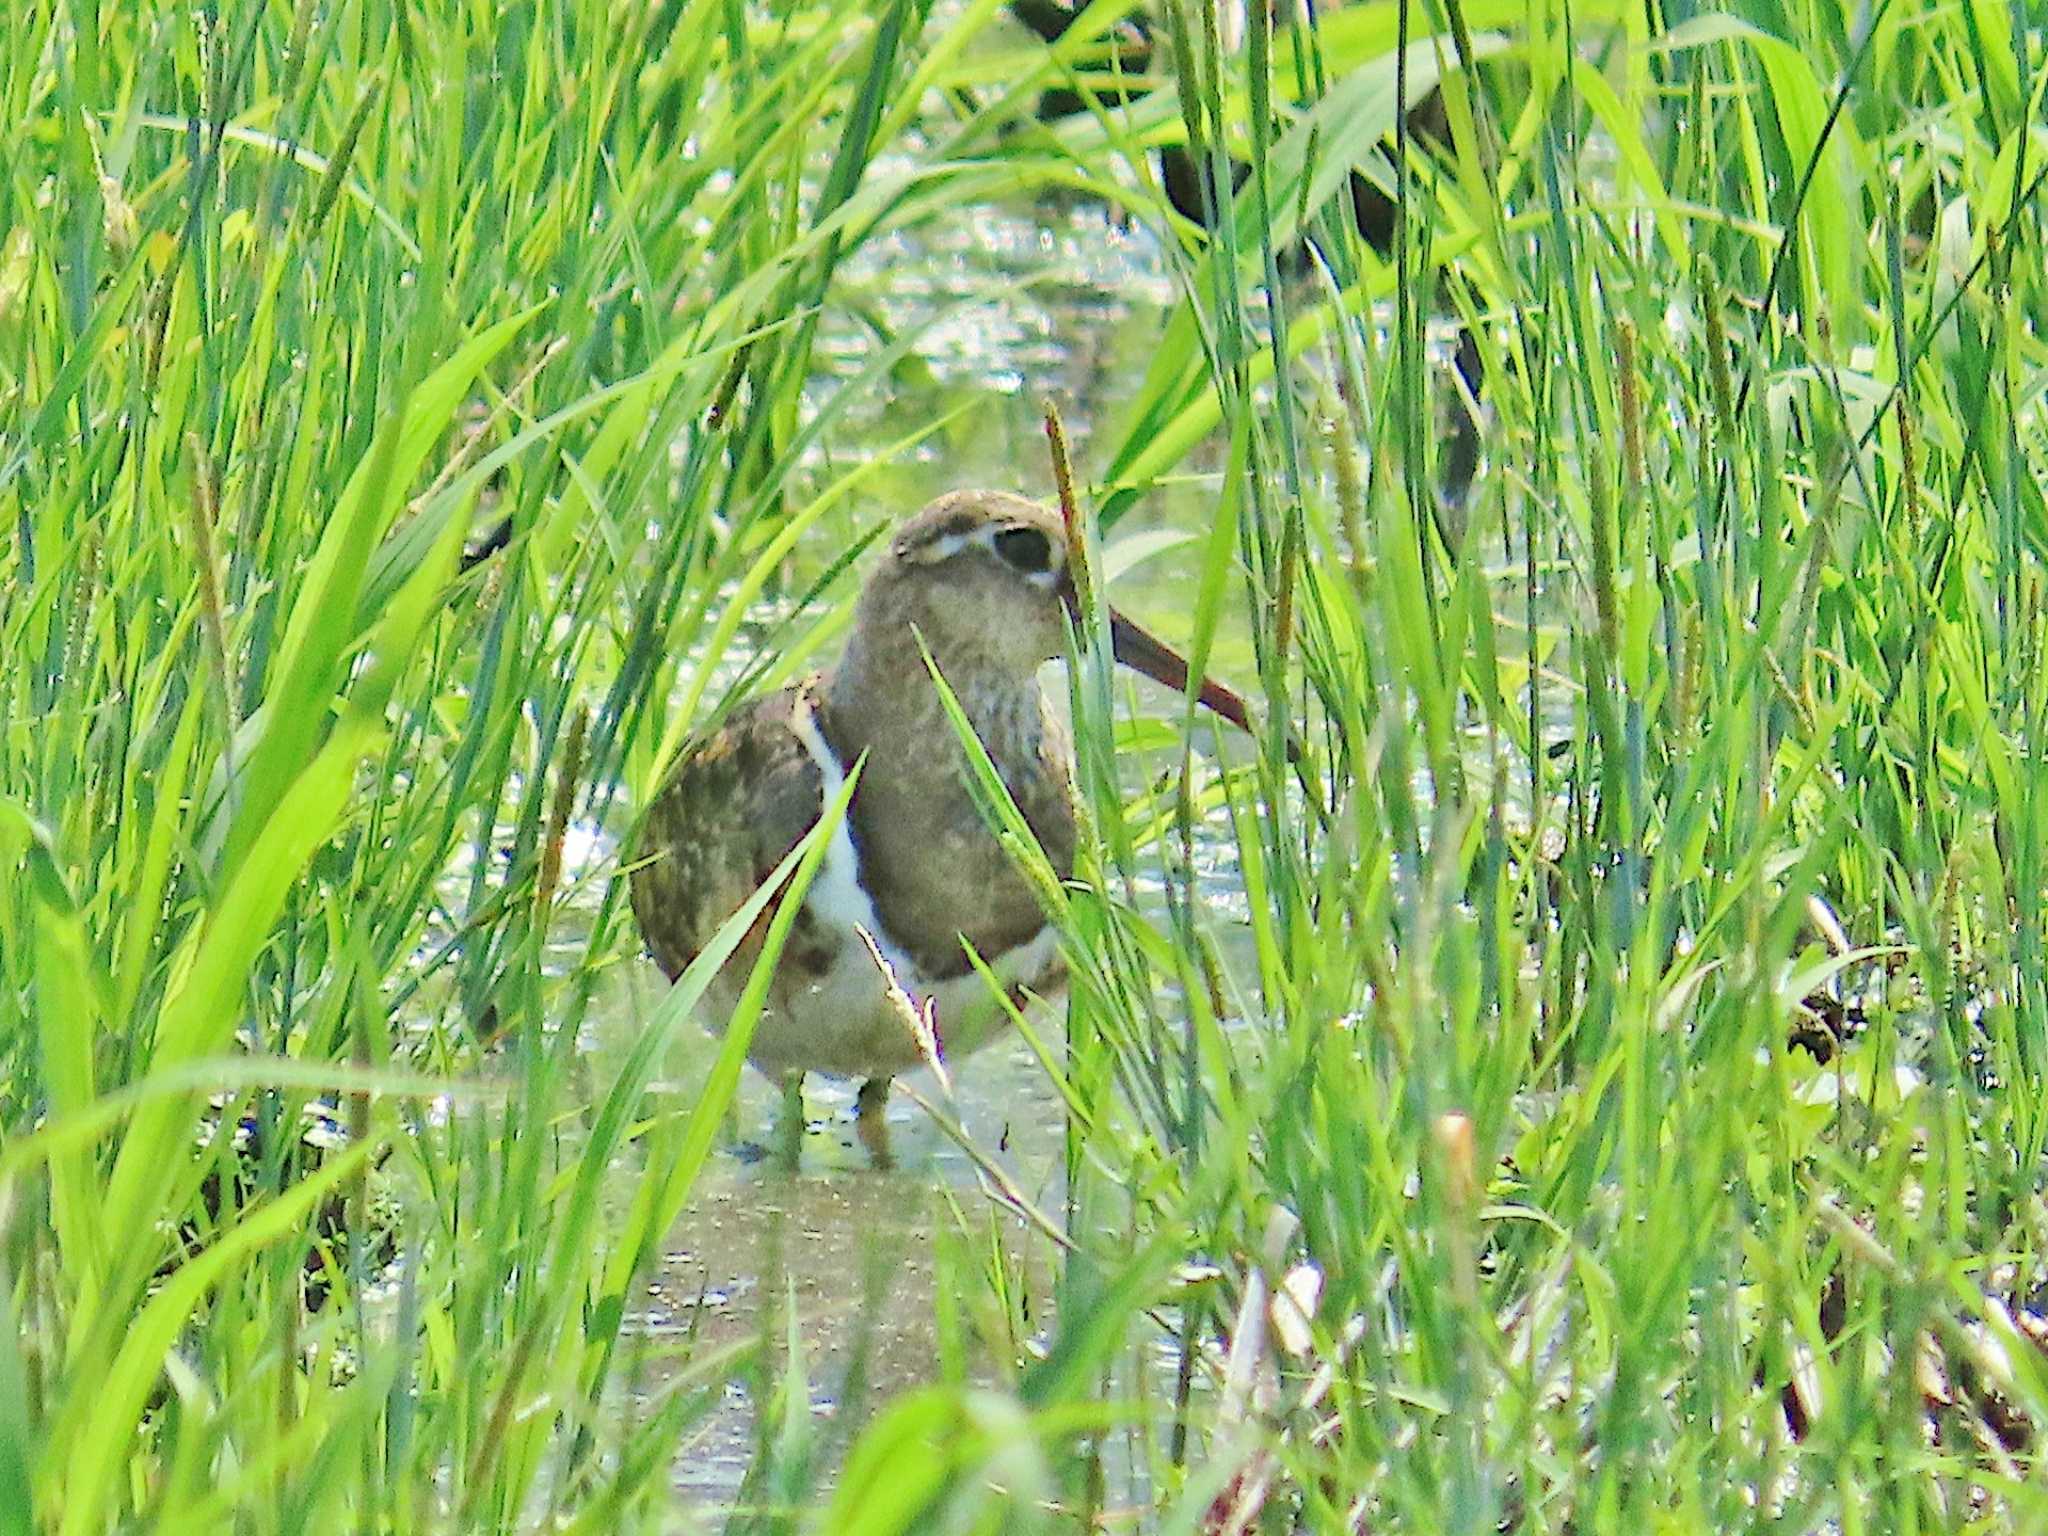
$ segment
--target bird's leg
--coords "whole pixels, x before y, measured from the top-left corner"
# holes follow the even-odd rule
[[[792,1171],[798,1166],[806,1124],[802,1089],[804,1074],[800,1071],[785,1073],[782,1079],[782,1099],[778,1140],[779,1159]]]
[[[885,1075],[866,1079],[858,1091],[856,1100],[857,1134],[877,1167],[885,1168],[892,1165],[886,1110],[892,1080]]]

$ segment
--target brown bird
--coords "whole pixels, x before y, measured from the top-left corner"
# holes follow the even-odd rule
[[[1060,514],[1003,491],[958,491],[938,498],[900,528],[861,590],[845,652],[829,671],[739,707],[719,728],[686,745],[646,812],[630,885],[634,910],[651,954],[673,980],[808,832],[864,752],[862,776],[786,941],[748,1051],[751,1062],[795,1092],[807,1071],[865,1079],[858,1103],[871,1147],[890,1078],[922,1064],[923,1054],[857,929],[871,934],[902,988],[917,1004],[931,999],[949,1059],[987,1042],[1006,1015],[969,960],[968,945],[1013,993],[1051,991],[1065,976],[1056,935],[1028,878],[1013,864],[973,797],[968,764],[929,675],[918,640],[928,649],[1058,876],[1070,874],[1076,840],[1068,741],[1036,678],[1042,664],[1061,655],[1078,603]],[[1115,658],[1177,690],[1186,687],[1187,663],[1169,647],[1113,611],[1110,630]],[[764,915],[707,993],[712,1019],[728,1018],[759,954],[768,924]],[[1206,680],[1200,702],[1245,727],[1244,701]]]

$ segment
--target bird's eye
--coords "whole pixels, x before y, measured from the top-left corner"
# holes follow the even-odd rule
[[[994,535],[993,546],[1001,558],[1014,569],[1024,574],[1038,574],[1048,570],[1051,562],[1050,540],[1042,530],[1027,526],[1017,526],[1003,529]]]

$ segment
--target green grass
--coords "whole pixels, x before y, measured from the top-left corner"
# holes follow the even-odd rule
[[[0,1295],[0,1531],[672,1529],[675,1447],[738,1370],[767,1406],[735,1530],[1590,1531],[2027,1531],[2045,1520],[2048,984],[2043,958],[2048,506],[2048,36],[2029,5],[1355,6],[1228,42],[1199,3],[1158,7],[1152,95],[1109,92],[1111,3],[1049,51],[988,4],[325,4],[71,7],[27,0],[0,40]],[[578,1048],[600,991],[640,963],[615,858],[563,891],[551,850],[570,820],[623,833],[664,752],[729,697],[740,621],[771,614],[741,684],[772,685],[835,645],[864,541],[900,512],[910,452],[960,441],[945,415],[869,431],[873,402],[914,385],[926,318],[892,330],[857,259],[1052,192],[1104,199],[1161,240],[1177,299],[1126,398],[1096,402],[1076,467],[1103,538],[1147,506],[1199,507],[1180,634],[1261,698],[1256,751],[1188,715],[1134,724],[1091,626],[1072,676],[1089,841],[1077,880],[1052,896],[1075,974],[1063,1048],[1046,1054],[1068,1112],[1063,1204],[1020,1227],[960,1197],[931,1386],[872,1404],[838,1463],[810,1427],[801,1347],[733,1357],[640,1338],[629,1315],[735,1092],[736,1051],[688,1097],[650,1090],[690,996],[670,996],[616,1054]],[[1463,506],[1437,502],[1442,316],[1469,322],[1485,360],[1488,464]],[[1232,155],[1257,165],[1210,241],[1167,207],[1145,150],[1185,142],[1224,188]],[[1407,210],[1390,252],[1363,244],[1346,211],[1356,162]],[[1448,149],[1395,138],[1396,102],[1442,81]],[[1032,1265],[1057,1269],[1055,1319],[1034,1353],[1012,1284]],[[1306,1265],[1321,1281],[1306,1340],[1267,1300]],[[1818,1010],[1853,1025],[1826,1070],[1791,1040]],[[1041,89],[1101,84],[1094,111],[1034,124]],[[870,335],[852,366],[821,364],[820,336]],[[471,569],[459,555],[504,517],[510,544]],[[1244,921],[1213,878],[1219,838],[1242,885]],[[1050,497],[1049,459],[1013,479]]]

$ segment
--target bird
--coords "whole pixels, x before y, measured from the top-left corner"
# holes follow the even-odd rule
[[[1125,9],[1094,54],[1077,53],[1061,64],[1061,81],[1041,93],[1034,112],[1042,124],[1128,107],[1151,92],[1158,82],[1152,72],[1164,27],[1141,5]],[[1450,288],[1451,270],[1445,267],[1437,286],[1437,310],[1452,325],[1452,362],[1462,386],[1444,391],[1439,410],[1438,517],[1447,544],[1455,548],[1462,540],[1463,512],[1484,448],[1480,410],[1486,387],[1484,354],[1477,334],[1462,321]],[[1206,229],[1224,215],[1253,172],[1249,161],[1227,154],[1230,186],[1204,189],[1204,169],[1210,163],[1195,142],[1159,143],[1151,150],[1159,185],[1172,209],[1195,228]],[[1346,198],[1351,219],[1362,238],[1385,260],[1393,254],[1401,213],[1389,186],[1355,168],[1349,172]],[[1405,136],[1439,164],[1455,162],[1449,105],[1441,87],[1421,94],[1405,112]],[[1009,13],[1048,46],[1057,45],[1090,6],[1081,0],[1009,0]],[[1282,268],[1308,275],[1314,268],[1305,242],[1278,254]],[[1389,131],[1375,151],[1387,169],[1402,137]]]
[[[828,669],[739,705],[720,723],[684,743],[645,808],[631,856],[630,900],[648,951],[673,982],[811,830],[859,762],[860,777],[787,935],[748,1048],[751,1064],[780,1085],[797,1128],[805,1073],[859,1079],[857,1125],[878,1162],[887,1160],[882,1111],[893,1077],[925,1064],[926,1051],[877,960],[922,1017],[934,1020],[948,1060],[972,1051],[997,1034],[1008,1015],[969,957],[979,956],[1019,1007],[1027,993],[1054,994],[1066,975],[1057,936],[1030,877],[1015,863],[976,801],[969,762],[934,685],[925,656],[946,681],[1058,878],[1071,875],[1077,840],[1069,736],[1038,682],[1042,664],[1061,656],[1080,607],[1063,514],[1009,491],[958,490],[939,497],[900,525],[862,585],[842,655]],[[1185,690],[1189,664],[1172,648],[1112,609],[1109,634],[1116,659],[1176,690]],[[707,988],[708,1025],[729,1018],[757,960],[775,907],[764,912]],[[1249,731],[1243,698],[1205,678],[1197,701]]]

